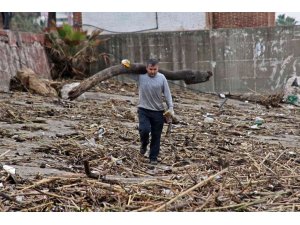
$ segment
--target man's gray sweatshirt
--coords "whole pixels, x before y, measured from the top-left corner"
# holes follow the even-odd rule
[[[168,84],[167,80],[164,75],[158,72],[154,77],[150,77],[147,73],[139,76],[139,98],[138,107],[141,108],[157,111],[162,111],[164,110],[163,101],[163,94],[165,97],[168,108],[173,110],[173,105],[172,98]]]

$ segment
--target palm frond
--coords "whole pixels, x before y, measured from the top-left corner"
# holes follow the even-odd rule
[[[109,59],[109,55],[105,55],[105,57],[100,57],[103,52],[99,52],[98,46],[104,43],[105,39],[104,40],[99,38],[99,34],[103,31],[99,30],[96,30],[91,33],[91,35],[87,35],[87,31],[79,31],[75,29],[71,26],[67,24],[63,24],[63,26],[58,28],[49,30],[47,34],[46,48],[52,61],[55,65],[53,70],[61,70],[53,73],[60,78],[64,76],[71,77],[75,77],[82,76],[82,79],[86,77],[91,64],[99,62],[104,61],[106,66]]]

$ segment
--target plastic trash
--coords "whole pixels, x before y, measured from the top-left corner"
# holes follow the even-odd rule
[[[85,137],[86,141],[86,142],[82,144],[82,145],[90,147],[97,147],[97,145],[95,139],[95,138],[88,139],[86,138]]]
[[[277,117],[281,117],[284,118],[286,115],[282,113],[278,113],[274,115]]]
[[[292,105],[296,105],[299,106],[300,104],[300,85],[299,87],[300,81],[300,77],[298,76],[292,76],[287,80],[284,88],[284,92],[283,101],[287,103]]]
[[[161,193],[166,196],[174,196],[174,192],[169,189],[163,189]]]
[[[226,97],[225,94],[221,93],[218,95],[222,98],[225,98]]]
[[[223,178],[222,177],[221,175],[217,175],[216,177],[215,175],[215,180],[217,181]]]
[[[104,128],[100,127],[98,131],[98,138],[102,138],[103,136],[106,132]]]
[[[264,123],[264,119],[260,117],[256,117],[255,120],[255,124],[258,125],[262,125]]]
[[[296,152],[292,151],[289,151],[288,153],[290,157],[296,157],[297,153],[296,155]]]
[[[213,123],[214,121],[213,115],[214,117],[214,115],[210,113],[205,113],[207,114],[203,115],[204,119],[204,122],[207,123]]]
[[[210,117],[205,117],[204,120],[205,123],[213,123],[214,121],[214,119]]]
[[[7,165],[3,165],[3,169],[10,174],[15,175],[16,169],[13,167]]]
[[[289,103],[295,105],[298,103],[298,96],[294,95],[289,95],[287,98],[287,103]]]
[[[252,129],[260,129],[258,125],[256,124],[249,127]]]
[[[16,201],[21,202],[23,202],[24,198],[24,196],[16,196]]]
[[[111,161],[117,165],[122,165],[123,163],[122,159],[119,159],[112,156],[109,157],[111,157]]]

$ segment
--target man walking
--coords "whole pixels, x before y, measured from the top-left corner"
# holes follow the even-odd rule
[[[163,115],[164,111],[163,100],[163,95],[164,95],[168,109],[168,112],[172,115],[174,115],[172,98],[168,84],[168,83],[164,75],[158,72],[158,61],[155,59],[149,59],[146,66],[147,73],[139,76],[139,100],[138,107],[139,129],[140,139],[141,143],[140,152],[143,156],[146,153],[149,142],[149,133],[151,132],[150,152],[149,156],[150,160],[150,163],[156,165],[160,149],[160,142],[164,121]]]

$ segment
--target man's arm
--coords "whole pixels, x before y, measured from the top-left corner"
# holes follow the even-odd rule
[[[168,83],[165,77],[164,80],[164,94],[168,108],[168,112],[169,111],[173,114],[174,114],[173,107],[173,103],[171,94]]]

